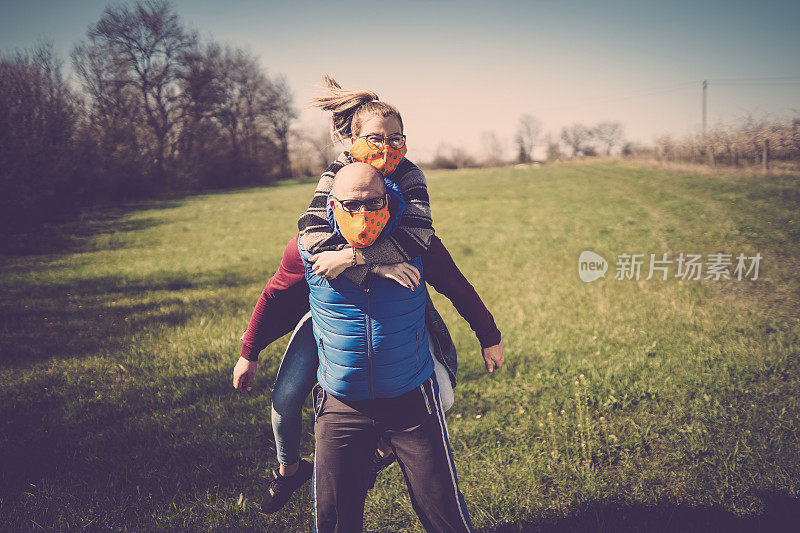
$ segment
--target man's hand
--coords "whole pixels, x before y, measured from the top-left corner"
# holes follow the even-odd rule
[[[254,381],[257,369],[257,362],[248,360],[242,357],[240,357],[235,366],[233,373],[233,387],[243,393],[251,391]]]
[[[492,373],[496,367],[498,370],[502,365],[504,361],[504,344],[501,342],[496,345],[486,348],[482,348],[481,352],[485,362],[487,372]]]
[[[412,290],[419,286],[420,282],[420,274],[417,268],[406,262],[393,264],[379,265],[372,266],[371,271],[378,276],[393,280],[403,286]]]
[[[326,251],[312,256],[308,259],[313,265],[312,269],[315,274],[327,279],[334,279],[347,268],[353,265],[353,253],[352,248],[346,248],[336,251]]]

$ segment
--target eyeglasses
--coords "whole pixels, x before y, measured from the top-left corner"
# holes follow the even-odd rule
[[[376,211],[384,208],[387,204],[387,194],[379,197],[371,198],[362,201],[353,199],[345,200],[340,200],[334,197],[334,198],[342,207],[346,212],[360,212],[362,205],[366,211]]]
[[[375,134],[372,134],[360,137],[364,139],[374,147],[379,148],[388,143],[393,148],[398,149],[404,146],[406,141],[406,136],[401,134],[395,134],[385,137]]]

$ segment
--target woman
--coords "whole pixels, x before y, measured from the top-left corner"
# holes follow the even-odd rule
[[[332,113],[332,139],[350,139],[352,147],[339,156],[322,175],[309,209],[297,222],[301,233],[287,244],[279,269],[264,288],[244,336],[241,356],[234,370],[234,387],[242,391],[250,390],[256,371],[258,353],[268,344],[287,333],[297,323],[280,366],[273,391],[272,422],[279,463],[262,504],[262,512],[271,513],[280,509],[295,490],[311,477],[312,464],[299,458],[302,404],[316,381],[318,361],[316,344],[308,317],[308,290],[296,240],[302,239],[303,247],[315,255],[311,258],[316,273],[330,279],[342,275],[360,285],[369,273],[391,279],[409,288],[419,286],[420,273],[405,261],[422,255],[426,282],[450,299],[478,336],[488,373],[503,363],[503,345],[493,319],[473,288],[460,272],[439,239],[434,237],[425,179],[418,167],[406,159],[405,137],[399,111],[369,91],[344,91],[331,77],[325,77],[329,94],[315,100],[316,105]],[[360,248],[350,246],[328,221],[327,203],[334,175],[343,165],[359,160],[373,165],[399,188],[406,205],[402,216],[393,231],[371,245]],[[442,320],[428,298],[426,321],[443,402],[448,409],[451,404],[456,371],[455,349]],[[387,448],[373,457],[375,474],[394,459]]]

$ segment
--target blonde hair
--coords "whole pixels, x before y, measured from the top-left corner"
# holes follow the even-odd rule
[[[402,132],[403,125],[401,116],[397,108],[390,104],[380,101],[374,92],[367,90],[344,90],[330,75],[326,74],[322,77],[329,94],[313,98],[311,105],[332,113],[331,130],[331,138],[335,142],[357,136],[366,118],[377,116],[383,118],[394,116],[399,120]]]

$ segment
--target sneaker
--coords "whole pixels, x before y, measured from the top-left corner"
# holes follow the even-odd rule
[[[381,456],[376,449],[373,454],[370,460],[367,482],[367,488],[368,490],[373,488],[378,475],[384,469],[392,464],[395,460],[395,456],[393,453],[387,456]]]
[[[283,476],[279,473],[279,469],[274,469],[272,473],[273,478],[270,482],[261,504],[261,512],[268,514],[276,512],[282,508],[287,502],[295,491],[311,478],[313,471],[313,464],[308,459],[301,459],[299,463],[298,469],[294,475],[290,476]]]

